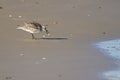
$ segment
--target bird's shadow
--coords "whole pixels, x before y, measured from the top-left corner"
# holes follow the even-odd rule
[[[68,38],[63,38],[65,37],[61,38],[57,37],[58,38],[37,38],[37,40],[68,40]]]

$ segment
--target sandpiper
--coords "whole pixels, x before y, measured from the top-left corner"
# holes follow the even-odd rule
[[[24,26],[21,27],[20,25],[17,29],[21,29],[30,33],[31,33],[32,37],[32,39],[36,39],[34,35],[34,33],[39,33],[43,31],[44,32],[49,36],[51,35],[47,29],[46,30],[46,26],[42,26],[42,25],[36,22],[31,22],[27,23],[24,23]]]

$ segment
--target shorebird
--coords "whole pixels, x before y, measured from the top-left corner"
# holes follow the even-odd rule
[[[24,26],[21,27],[20,25],[17,29],[20,29],[27,32],[31,33],[32,37],[32,39],[36,39],[34,35],[34,33],[36,33],[45,32],[49,37],[51,35],[47,29],[46,30],[46,26],[42,26],[40,23],[34,22],[30,22],[28,23],[24,23]]]

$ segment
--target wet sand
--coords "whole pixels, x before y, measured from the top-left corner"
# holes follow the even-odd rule
[[[97,49],[92,45],[100,41],[101,41],[119,38],[120,23],[119,12],[120,7],[119,5],[120,1],[118,0],[112,1],[114,0],[58,0],[60,1],[54,0],[46,0],[42,1],[38,0],[0,0],[0,6],[3,6],[0,10],[0,22],[1,26],[0,33],[0,70],[0,80],[41,80],[97,80],[103,80],[99,74],[105,71],[111,70],[118,67],[114,64],[114,60],[104,55]],[[51,32],[52,36],[50,37],[42,38],[42,34],[36,34],[35,36],[41,38],[38,40],[32,40],[30,34],[21,30],[16,30],[17,25],[23,25],[24,22],[28,22],[30,21],[36,21],[44,25],[48,24],[47,29]]]

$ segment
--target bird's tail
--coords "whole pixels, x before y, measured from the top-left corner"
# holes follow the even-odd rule
[[[21,27],[17,27],[16,29],[21,29]]]
[[[18,27],[15,29],[23,29],[23,27]]]

